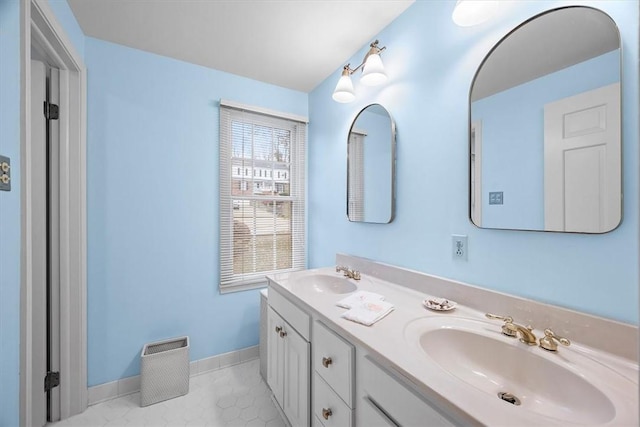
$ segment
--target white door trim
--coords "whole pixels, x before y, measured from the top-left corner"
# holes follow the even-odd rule
[[[482,121],[479,120],[471,123],[472,142],[471,140],[471,157],[470,180],[473,185],[470,191],[471,203],[471,219],[472,223],[479,227],[482,227],[482,141]]]
[[[47,1],[43,0],[21,1],[21,151],[21,295],[20,390],[20,426],[30,426],[32,409],[31,394],[31,374],[32,306],[32,231],[30,227],[32,215],[31,196],[31,162],[30,143],[31,139],[30,98],[31,74],[30,64],[32,43],[37,44],[60,71],[60,201],[60,366],[61,370],[60,389],[61,419],[84,411],[87,405],[86,260],[86,70],[83,61],[56,18]]]

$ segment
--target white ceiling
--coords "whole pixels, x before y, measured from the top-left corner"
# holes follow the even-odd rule
[[[412,4],[415,0],[67,0],[85,35],[288,88],[308,93],[331,74],[344,65],[352,55],[375,38],[379,32]],[[389,41],[380,39],[382,45]]]

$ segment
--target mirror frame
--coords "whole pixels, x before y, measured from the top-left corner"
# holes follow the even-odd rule
[[[474,74],[469,90],[468,103],[467,135],[468,143],[467,157],[468,161],[467,175],[468,189],[468,219],[471,224],[477,228],[489,230],[499,230],[520,231],[596,235],[609,233],[617,229],[622,224],[624,216],[624,195],[623,122],[623,65],[622,39],[619,28],[616,22],[609,14],[598,8],[585,5],[569,5],[554,8],[543,11],[525,20],[510,30],[494,44],[484,57]],[[472,114],[472,98],[474,86],[478,76],[487,61],[498,47],[515,32],[531,22],[543,16],[557,11],[576,8],[589,9],[598,12],[609,19],[616,30],[618,41],[619,57],[620,91],[620,121],[618,125],[620,132],[620,217],[616,226],[609,230],[601,232],[577,231],[569,231],[551,230],[527,228],[511,228],[485,227],[476,225],[473,221],[472,216],[472,194],[473,190],[471,180],[473,163],[472,162],[472,133],[473,129]]]
[[[395,219],[396,203],[396,143],[397,145],[396,139],[397,135],[396,130],[396,123],[389,111],[382,105],[378,103],[373,103],[367,105],[360,110],[352,121],[347,136],[347,152],[346,201],[346,215],[349,222],[356,223],[381,224],[386,224],[390,223]],[[349,184],[350,170],[349,147],[348,147],[351,134],[358,119],[363,112],[368,108],[374,106],[379,106],[386,112],[390,122],[391,166],[391,184],[390,205],[391,211],[388,221],[384,222],[360,221],[351,220],[349,216]]]

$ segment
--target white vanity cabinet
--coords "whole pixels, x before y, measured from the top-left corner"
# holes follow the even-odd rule
[[[308,340],[309,334],[309,316],[277,293],[270,291],[269,295],[268,322],[268,356],[267,381],[278,403],[292,426],[307,426],[310,422],[310,344]]]
[[[269,300],[267,333],[268,357],[267,382],[292,427],[326,427],[453,426],[454,424],[421,395],[406,385],[401,376],[369,356],[368,351],[348,340],[333,328],[329,327],[326,319],[312,316],[271,287],[269,291]]]

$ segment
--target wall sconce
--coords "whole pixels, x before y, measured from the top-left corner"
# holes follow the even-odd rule
[[[472,26],[480,24],[490,19],[498,7],[500,2],[496,0],[457,0],[452,16],[453,21],[458,25],[464,27]]]
[[[352,102],[355,98],[355,92],[351,76],[357,69],[362,69],[362,74],[360,80],[364,85],[371,86],[375,86],[385,82],[387,78],[382,61],[379,53],[387,47],[378,48],[379,41],[375,40],[370,46],[369,50],[365,56],[362,63],[354,69],[350,69],[350,64],[345,65],[341,76],[335,88],[332,98],[336,101],[342,103]]]

